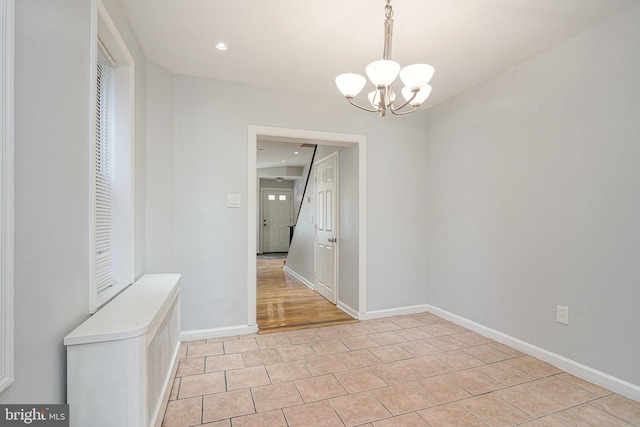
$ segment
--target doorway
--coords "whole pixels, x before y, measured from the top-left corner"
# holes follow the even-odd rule
[[[343,289],[346,301],[342,300],[341,290],[336,297],[338,307],[356,319],[362,314],[366,312],[366,165],[366,139],[363,135],[343,134],[295,129],[254,126],[250,125],[248,131],[248,200],[247,204],[248,214],[247,279],[248,305],[247,309],[249,326],[256,326],[256,265],[255,258],[259,240],[259,226],[260,220],[257,209],[258,202],[261,196],[257,190],[259,183],[256,170],[256,155],[258,136],[276,137],[284,141],[296,141],[305,140],[310,143],[340,147],[357,147],[358,180],[357,189],[358,222],[357,227],[358,237],[356,244],[357,262],[351,266],[355,272],[355,280],[350,281]]]

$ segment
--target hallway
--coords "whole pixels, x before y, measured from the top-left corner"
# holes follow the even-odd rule
[[[283,270],[286,254],[266,254],[257,256],[257,321],[260,333],[264,333],[353,323],[357,321],[339,309],[317,293],[313,291]]]

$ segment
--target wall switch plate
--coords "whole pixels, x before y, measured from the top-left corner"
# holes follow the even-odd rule
[[[241,195],[239,194],[228,194],[228,202],[227,207],[230,208],[237,208],[241,207]]]
[[[567,325],[568,325],[569,321],[569,314],[568,310],[569,310],[568,306],[565,306],[557,305],[557,316],[556,318],[557,322]]]

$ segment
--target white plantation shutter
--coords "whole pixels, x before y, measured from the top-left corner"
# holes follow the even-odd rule
[[[113,62],[100,43],[97,52],[96,120],[95,145],[95,199],[94,203],[95,227],[95,264],[94,268],[96,289],[99,292],[113,284],[112,271],[112,180],[113,169],[112,165],[113,149],[113,119],[114,97],[114,67]]]

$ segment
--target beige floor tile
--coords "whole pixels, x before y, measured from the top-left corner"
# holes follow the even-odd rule
[[[214,393],[217,393],[226,391],[225,384],[225,376],[223,372],[215,372],[183,377],[181,383],[178,398],[180,399]]]
[[[447,335],[451,335],[457,333],[457,329],[451,328],[447,325],[443,323],[435,324],[425,326],[420,329],[430,334],[435,337]]]
[[[202,396],[180,400],[169,401],[164,416],[162,427],[188,427],[201,424],[202,418],[201,420],[202,406]]]
[[[446,335],[444,336],[435,336],[437,337],[427,339],[426,341],[431,344],[439,348],[443,351],[450,351],[468,347],[469,346],[456,339],[451,336]]]
[[[424,378],[411,383],[426,397],[436,405],[440,405],[471,397],[472,395],[445,376],[438,376],[436,377]]]
[[[384,362],[392,362],[400,360],[409,359],[414,357],[412,354],[405,350],[396,344],[389,345],[380,347],[376,347],[369,349],[374,355]]]
[[[249,339],[227,340],[223,341],[224,349],[224,353],[227,354],[240,353],[250,351],[254,351],[259,349],[255,338],[251,338]]]
[[[330,401],[333,407],[343,422],[348,427],[355,426],[389,417],[391,415],[380,402],[368,391],[349,395],[331,399]]]
[[[435,346],[429,343],[424,340],[419,340],[400,344],[399,343],[400,347],[412,354],[415,357],[420,357],[424,356],[439,353],[443,351]]]
[[[452,381],[468,392],[474,395],[479,395],[504,388],[503,384],[486,375],[477,369],[458,371],[448,374],[446,378]]]
[[[286,382],[273,385],[269,385],[252,388],[252,393],[255,406],[257,412],[261,412],[276,409],[303,404],[304,402],[294,383],[292,382]]]
[[[435,407],[424,410],[418,411],[418,414],[428,422],[431,427],[486,427],[488,426],[471,412],[458,403],[451,403],[449,404]]]
[[[542,417],[567,408],[567,406],[560,402],[551,398],[544,394],[538,392],[532,383],[527,383],[497,391],[493,393],[512,405],[528,414],[534,418]]]
[[[300,345],[294,345],[287,347],[279,347],[278,350],[280,352],[282,359],[286,362],[305,359],[317,356],[317,355],[310,345],[306,344],[302,344]]]
[[[270,379],[264,366],[258,366],[256,367],[246,368],[235,370],[226,371],[225,373],[227,385],[227,390],[233,390],[270,384]]]
[[[342,326],[331,326],[329,327],[325,327],[316,329],[316,334],[324,340],[332,340],[336,339],[347,338],[351,336],[344,330]]]
[[[331,340],[318,342],[310,344],[313,349],[317,355],[322,356],[340,353],[350,351],[341,341],[336,339],[337,340]]]
[[[604,411],[589,404],[583,404],[569,409],[558,414],[562,419],[576,426],[583,427],[630,427],[630,424],[617,417],[615,417]]]
[[[267,365],[266,368],[271,381],[273,384],[311,377],[310,372],[302,361],[297,361],[293,362],[289,362],[271,365]]]
[[[316,334],[314,330],[307,329],[305,330],[300,330],[289,332],[287,332],[287,336],[289,340],[293,345],[308,344],[314,342],[318,342],[323,340]]]
[[[461,350],[475,357],[485,363],[492,363],[512,358],[513,357],[503,352],[488,344],[481,345],[465,348]]]
[[[595,399],[596,395],[578,386],[562,380],[556,376],[548,377],[529,383],[533,389],[540,393],[565,405],[565,407],[575,406],[582,403]]]
[[[428,427],[428,425],[423,418],[420,417],[417,413],[413,412],[408,414],[401,415],[379,421],[373,423],[373,427]]]
[[[433,337],[432,335],[424,331],[418,327],[406,329],[396,331],[397,334],[409,341],[415,341]]]
[[[438,323],[446,323],[446,321],[442,318],[434,314],[425,312],[426,313],[421,313],[413,315],[408,316],[415,319],[416,319],[424,323],[427,325]]]
[[[303,361],[310,373],[315,376],[338,372],[345,371],[349,369],[342,361],[337,355],[327,355],[329,356],[318,357]]]
[[[272,410],[274,411],[265,412],[249,415],[239,417],[232,420],[232,427],[287,427],[287,423],[281,410]]]
[[[536,379],[532,376],[503,362],[499,362],[482,366],[474,369],[485,374],[506,386],[513,386]]]
[[[439,353],[434,356],[452,367],[457,370],[468,369],[474,367],[480,366],[485,364],[485,363],[471,355],[461,350],[449,351],[451,352]]]
[[[561,370],[545,362],[530,356],[524,356],[515,358],[504,361],[507,364],[537,378],[541,378],[563,372]]]
[[[387,409],[394,415],[398,415],[410,412],[413,412],[431,407],[434,404],[427,398],[411,383],[406,383],[373,390],[374,394]]]
[[[377,319],[368,325],[377,332],[386,332],[398,330],[402,329],[402,327],[392,321],[388,320]]]
[[[591,405],[616,416],[636,426],[640,426],[640,403],[620,395],[616,394],[610,395],[591,402]]]
[[[170,393],[169,400],[176,400],[178,395],[181,379],[182,378],[174,378],[171,391]]]
[[[492,339],[485,337],[473,331],[467,330],[462,332],[456,333],[453,337],[466,344],[470,346],[475,346],[479,345],[492,343],[493,341]]]
[[[206,358],[206,372],[212,372],[229,370],[245,368],[243,359],[242,354],[230,354],[228,355],[210,356]]]
[[[555,414],[540,418],[521,424],[521,427],[576,427],[575,425],[562,418],[562,417],[556,414]]]
[[[205,343],[201,344],[189,345],[188,348],[187,357],[189,358],[207,356],[216,355],[220,355],[224,353],[223,347],[222,343],[218,342],[212,343]]]
[[[555,377],[586,390],[595,395],[599,397],[605,396],[613,393],[609,390],[589,382],[573,375],[565,372],[553,376]]]
[[[287,337],[286,333],[273,333],[265,335],[261,335],[256,338],[259,348],[264,350],[265,349],[276,348],[286,346],[291,346],[291,344]]]
[[[328,375],[313,377],[294,381],[305,402],[311,402],[341,396],[347,394],[346,390],[340,384],[333,375],[329,374]]]
[[[397,316],[389,319],[391,321],[404,329],[416,328],[419,327],[426,326],[426,323],[423,322],[416,318],[407,316]]]
[[[354,336],[367,335],[378,332],[373,329],[364,322],[360,322],[360,323],[343,326],[343,328],[349,335]]]
[[[403,343],[407,342],[407,340],[395,332],[380,332],[375,334],[369,335],[370,339],[371,338],[381,346],[386,346],[386,345]]]
[[[531,419],[527,414],[511,405],[493,394],[489,394],[464,400],[459,403],[487,424],[493,427],[502,427],[513,426]]]
[[[227,419],[228,420],[224,420],[203,424],[197,427],[231,427],[231,421]]]
[[[242,357],[244,361],[244,365],[247,367],[261,366],[275,364],[283,362],[282,358],[278,350],[274,348],[270,349],[261,350],[246,352],[242,353]]]
[[[204,373],[204,369],[205,359],[203,356],[198,358],[186,359],[180,361],[177,370],[176,376],[179,377],[191,375],[195,375]]]
[[[244,389],[240,390],[232,391],[203,396],[203,406],[202,410],[203,418],[203,422],[217,421],[226,419],[255,413],[252,397],[249,389]]]
[[[371,368],[386,384],[391,385],[407,382],[422,378],[422,375],[402,361],[398,361],[379,365],[372,366]]]
[[[188,346],[183,344],[182,344],[180,348],[179,355],[179,360],[182,360],[187,358],[187,354]]]
[[[379,344],[367,335],[359,335],[357,336],[342,338],[341,341],[351,350],[357,350],[370,348],[379,346]]]
[[[351,393],[359,392],[376,388],[383,387],[387,385],[384,381],[369,368],[363,368],[336,373],[334,375],[347,391]]]
[[[351,369],[356,369],[360,368],[374,365],[383,363],[382,361],[372,353],[368,350],[363,350],[352,351],[347,353],[343,353],[336,355]]]
[[[344,427],[344,425],[328,400],[317,402],[282,409],[289,427]]]
[[[420,357],[410,360],[405,361],[406,365],[411,367],[424,377],[427,377],[441,375],[453,371],[452,367],[434,356],[423,356],[425,357]]]
[[[500,351],[513,357],[520,357],[525,355],[525,354],[511,347],[501,343],[496,342],[492,342],[494,343],[488,344]]]

